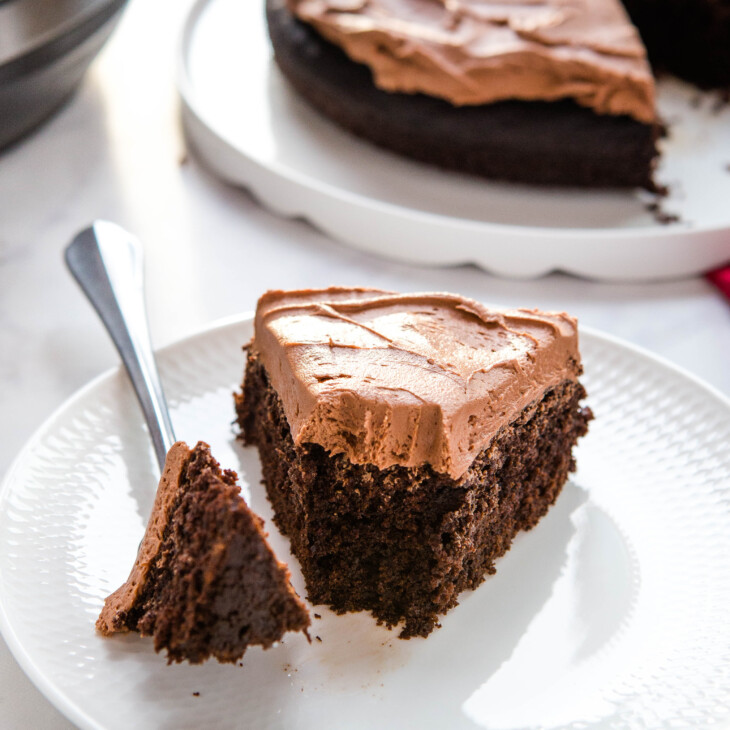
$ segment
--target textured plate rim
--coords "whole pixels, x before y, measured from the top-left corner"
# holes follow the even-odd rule
[[[61,714],[84,730],[104,730],[104,725],[99,723],[77,704],[70,699],[37,665],[32,656],[18,638],[6,611],[4,596],[0,592],[0,632],[14,658],[36,688]],[[55,425],[59,417],[97,388],[121,374],[124,368],[120,365],[111,367],[88,382],[57,407],[30,437],[10,465],[0,485],[0,507],[4,503],[13,483],[15,473],[33,449]],[[664,369],[689,381],[724,407],[730,418],[730,398],[713,386],[676,364],[640,346],[594,328],[579,326],[579,338],[587,337],[607,344],[611,347],[622,349],[650,364]],[[156,350],[159,355],[183,347],[192,341],[203,338],[226,329],[232,329],[253,323],[253,312],[247,312],[215,320],[191,333]]]
[[[7,614],[4,597],[0,592],[0,632],[14,658],[38,691],[63,715],[72,722],[85,730],[104,730],[104,725],[97,722],[76,703],[70,700],[36,664],[33,658],[19,639]],[[103,384],[124,373],[122,364],[108,368],[73,393],[56,408],[31,435],[11,463],[0,484],[0,505],[3,504],[10,490],[14,475],[27,456],[53,427],[59,418],[69,409]],[[227,317],[221,318],[155,350],[156,356],[181,347],[185,347],[189,342],[225,329],[243,325],[253,322],[253,311]]]
[[[695,238],[730,232],[730,224],[694,227],[689,231],[685,228],[668,229],[659,227],[593,228],[553,228],[482,222],[409,208],[379,200],[346,190],[305,175],[277,161],[263,161],[259,158],[246,154],[249,161],[295,185],[306,188],[335,201],[341,201],[365,210],[373,210],[396,219],[407,220],[422,224],[453,227],[494,235],[521,237],[544,241],[593,239],[648,240],[681,238],[690,235]],[[220,132],[196,102],[195,87],[187,72],[190,43],[198,22],[205,8],[217,0],[196,0],[185,21],[178,45],[176,64],[176,83],[185,111],[207,127],[220,143],[237,150],[224,133]]]

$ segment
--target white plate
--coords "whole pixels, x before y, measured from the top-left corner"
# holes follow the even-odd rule
[[[105,596],[126,578],[152,504],[156,469],[139,410],[123,372],[114,371],[92,382],[50,418],[24,449],[9,472],[0,495],[0,617],[4,637],[28,675],[62,712],[83,728],[267,728],[460,729],[575,728],[628,729],[716,727],[730,716],[730,626],[727,619],[730,602],[730,402],[690,377],[640,351],[598,334],[583,332],[585,382],[596,418],[577,452],[579,468],[546,518],[531,532],[520,535],[492,578],[468,594],[428,639],[400,640],[363,613],[338,617],[318,606],[310,646],[301,634],[289,636],[269,652],[251,648],[240,665],[167,666],[148,641],[135,635],[103,640],[93,626]],[[206,439],[224,466],[238,469],[249,504],[265,518],[276,552],[286,559],[289,547],[271,522],[255,449],[243,449],[234,441],[232,395],[245,365],[241,346],[252,334],[248,318],[211,329],[164,350],[159,359],[178,435],[190,442]],[[294,586],[302,592],[302,577],[292,560]]]
[[[716,100],[674,80],[660,83],[660,109],[671,123],[672,137],[664,143],[659,180],[670,185],[671,195],[661,205],[664,210],[681,215],[681,223],[661,226],[646,209],[647,196],[638,192],[606,192],[572,189],[551,189],[496,183],[436,169],[379,149],[348,134],[312,110],[291,91],[273,61],[264,21],[262,0],[198,0],[188,20],[180,51],[178,85],[182,99],[184,124],[190,144],[213,171],[229,182],[247,187],[266,205],[285,216],[302,216],[342,242],[395,259],[421,264],[441,265],[473,262],[500,275],[535,277],[556,269],[604,280],[661,279],[697,273],[730,261],[730,106],[715,111]]]

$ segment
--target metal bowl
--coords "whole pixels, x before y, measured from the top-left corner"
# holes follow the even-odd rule
[[[0,0],[0,148],[7,146],[33,130],[62,106],[79,84],[87,68],[110,34],[127,0]]]

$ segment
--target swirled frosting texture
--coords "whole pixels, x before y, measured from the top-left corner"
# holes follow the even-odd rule
[[[428,463],[436,470],[458,480],[498,431],[551,386],[578,377],[580,366],[575,320],[565,314],[522,310],[491,310],[472,300],[445,293],[397,294],[365,289],[331,289],[316,291],[268,292],[258,301],[252,350],[261,358],[274,388],[279,393],[295,444],[318,443],[332,454],[344,453],[353,463],[373,464],[382,469],[395,465],[411,467]]]
[[[370,67],[375,84],[386,91],[409,93],[419,92],[444,99],[456,105],[476,105],[511,99],[552,101],[569,97],[601,114],[630,115],[643,122],[655,121],[654,83],[641,39],[618,0],[287,0],[294,14],[342,49],[354,60]]]

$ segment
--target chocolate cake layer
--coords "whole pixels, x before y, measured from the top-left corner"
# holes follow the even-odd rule
[[[292,549],[301,564],[311,602],[329,604],[335,611],[368,610],[380,621],[390,626],[403,622],[401,637],[426,636],[437,624],[438,616],[457,604],[457,594],[482,582],[486,574],[495,572],[494,561],[508,549],[517,531],[531,529],[554,501],[574,464],[570,449],[586,430],[591,413],[578,405],[585,392],[578,382],[569,379],[549,389],[508,425],[502,428],[459,480],[437,472],[428,464],[417,467],[394,466],[384,469],[350,462],[344,454],[330,455],[318,444],[295,445],[280,399],[257,355],[249,354],[242,395],[236,398],[238,420],[245,443],[258,445],[268,495],[274,507],[278,527],[291,538]]]
[[[103,634],[131,631],[154,637],[155,651],[166,650],[169,662],[199,663],[212,656],[222,662],[236,662],[250,645],[269,647],[287,631],[304,631],[309,624],[307,611],[291,587],[287,568],[277,561],[266,542],[261,520],[249,510],[240,494],[234,471],[222,471],[205,444],[201,442],[192,451],[183,443],[176,443],[170,451],[148,527],[139,549],[137,560],[128,581],[107,599],[97,623],[98,630]]]
[[[389,93],[374,86],[369,68],[352,60],[307,25],[294,18],[282,0],[267,0],[267,19],[277,65],[299,94],[326,116],[353,133],[379,145],[418,160],[449,169],[515,182],[607,187],[641,187],[653,189],[652,173],[657,155],[656,141],[661,131],[659,125],[640,122],[630,117],[598,114],[569,100],[549,102],[527,101],[506,101],[476,106],[455,106],[445,101],[421,94]]]
[[[622,0],[632,20],[638,27],[652,62],[658,69],[673,73],[704,88],[730,87],[730,2],[726,0]]]

